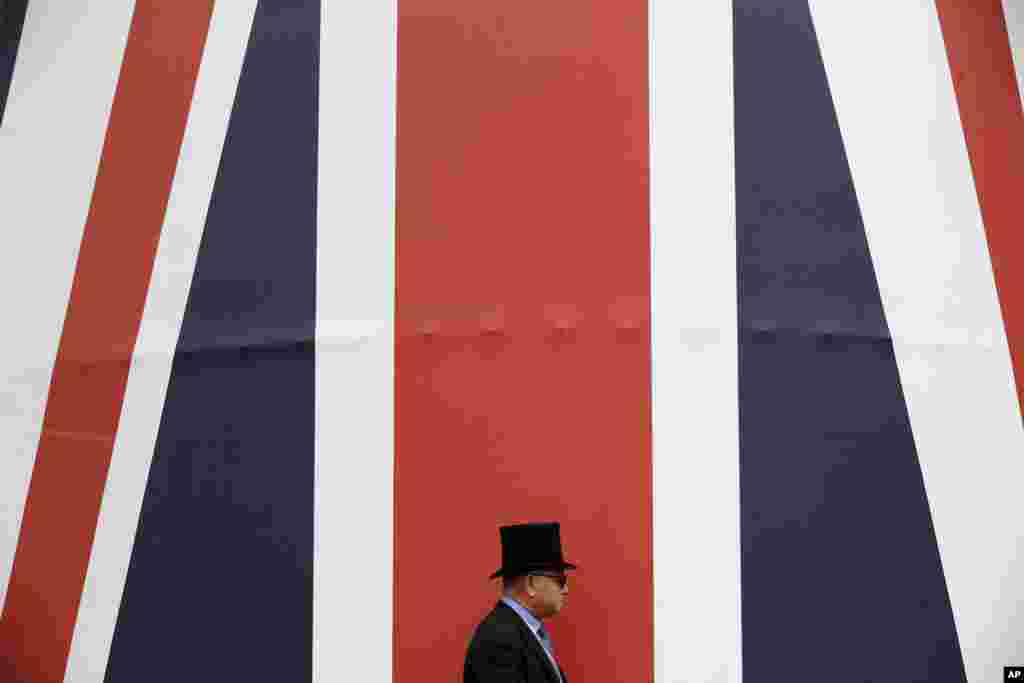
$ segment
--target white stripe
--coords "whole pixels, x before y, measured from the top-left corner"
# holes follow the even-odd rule
[[[4,340],[0,363],[2,402],[0,416],[0,606],[5,600],[22,516],[35,457],[58,344],[132,14],[134,0],[92,0],[69,4],[62,0],[33,0],[29,4],[0,139],[0,209],[4,226],[0,233],[0,290],[4,297]]]
[[[692,3],[675,0],[650,0],[651,68],[651,184],[653,409],[655,682],[707,681],[732,682],[741,680],[739,467],[736,242],[733,120],[733,14],[731,2]]]
[[[1003,0],[1003,6],[1009,40],[1015,66],[1018,88],[1018,92],[1022,102],[1022,108],[1024,108],[1024,0]]]
[[[324,0],[321,42],[316,351],[316,445],[313,680],[325,682],[343,680],[383,681],[392,679],[393,469],[394,220],[397,11],[396,0],[354,3],[347,0]],[[359,548],[357,561],[352,558],[352,548]]]
[[[936,9],[931,0],[876,5],[813,0],[811,4],[873,256],[922,469],[968,680],[1001,680],[1003,666],[1024,661],[1024,518],[1020,511],[1020,486],[1024,478],[1024,433],[987,245]]]
[[[171,367],[211,196],[257,0],[234,0],[216,3],[199,72],[187,126],[170,196],[129,378],[65,676],[65,683],[102,683],[104,677],[165,398]]]

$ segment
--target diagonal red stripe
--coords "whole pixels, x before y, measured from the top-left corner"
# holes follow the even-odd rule
[[[1024,408],[1024,234],[1020,229],[1024,206],[1024,121],[1007,30],[1000,0],[937,0],[937,6],[984,224],[1016,380],[1019,401]]]
[[[130,366],[166,208],[213,7],[213,0],[173,3],[139,0],[134,12],[52,378],[40,440],[0,629],[0,680],[24,683],[59,683],[63,678]]]

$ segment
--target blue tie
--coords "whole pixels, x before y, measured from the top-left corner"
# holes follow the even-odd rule
[[[560,681],[562,680],[561,672],[554,653],[553,643],[541,624],[538,629],[537,634],[543,646],[550,656],[553,662]]]
[[[546,650],[551,655],[552,659],[556,659],[554,652],[553,644],[543,626],[542,624],[538,629],[537,634]]]

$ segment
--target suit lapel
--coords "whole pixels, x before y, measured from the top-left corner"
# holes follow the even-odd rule
[[[557,672],[551,660],[536,636],[530,629],[521,617],[512,609],[499,600],[498,606],[512,619],[517,623],[527,643],[527,648],[534,657],[540,661],[543,667],[552,683],[559,683],[559,679],[560,667]],[[563,673],[562,683],[567,683]]]
[[[544,666],[544,668],[553,683],[559,683],[559,673],[555,668],[550,658],[536,637],[530,630],[528,626],[520,619],[520,623],[527,637],[528,647],[533,654]]]

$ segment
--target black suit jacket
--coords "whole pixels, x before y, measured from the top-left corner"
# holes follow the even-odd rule
[[[463,683],[558,683],[558,674],[540,643],[520,616],[511,608],[500,601],[477,628],[467,650],[463,674]],[[569,683],[565,673],[560,669],[563,683]]]

